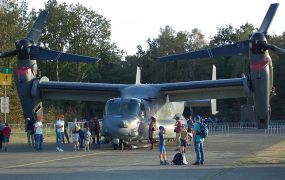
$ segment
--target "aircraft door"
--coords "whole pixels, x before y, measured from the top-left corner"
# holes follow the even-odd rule
[[[140,120],[139,131],[138,129],[139,133],[139,136],[145,138],[146,135],[147,137],[147,134],[148,124],[146,111],[144,103],[141,103],[140,105],[140,109],[139,116]]]

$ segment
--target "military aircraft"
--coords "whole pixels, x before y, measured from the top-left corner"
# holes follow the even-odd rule
[[[270,56],[268,50],[270,50],[281,53],[285,53],[285,49],[276,46],[268,43],[267,40],[268,36],[267,32],[279,5],[278,3],[274,3],[276,4],[271,4],[266,14],[260,27],[257,32],[252,35],[249,40],[240,41],[230,44],[214,48],[189,52],[161,57],[160,60],[163,61],[190,60],[202,58],[213,58],[223,56],[228,56],[249,55],[250,67],[250,72],[248,76],[243,78],[246,80],[243,82],[247,83],[250,91],[253,95],[254,103],[254,111],[258,128],[267,128],[270,118],[271,111],[270,104],[270,100],[271,96],[275,94],[275,89],[273,86],[273,72],[272,61]]]
[[[100,59],[90,57],[49,50],[39,46],[38,44],[44,24],[48,14],[48,11],[41,11],[38,17],[26,37],[16,42],[16,49],[0,53],[1,58],[17,56],[17,68],[14,69],[14,79],[20,99],[25,118],[35,119],[39,116],[43,116],[42,99],[74,100],[107,102],[106,105],[103,123],[103,135],[112,139],[119,139],[121,147],[124,140],[139,139],[147,139],[150,116],[156,115],[160,118],[168,119],[158,124],[164,125],[168,132],[166,136],[170,138],[175,138],[174,129],[175,120],[173,119],[174,113],[183,113],[184,103],[178,103],[170,102],[167,94],[160,93],[160,85],[141,84],[140,68],[138,68],[136,80],[136,84],[117,84],[95,83],[63,82],[51,81],[46,77],[40,77],[37,66],[37,60],[51,60],[60,62],[64,61],[71,62],[81,62],[94,63]],[[188,101],[188,106],[195,105],[203,106],[214,105],[214,100]],[[173,83],[168,86],[162,88],[170,88],[177,85]],[[215,68],[213,77],[215,78]]]
[[[8,57],[17,55],[17,67],[14,71],[14,79],[21,102],[25,118],[36,119],[38,115],[43,115],[41,99],[75,100],[88,101],[106,102],[103,121],[103,127],[102,131],[103,135],[119,139],[121,147],[124,141],[146,137],[150,116],[156,116],[160,124],[166,126],[168,120],[172,119],[174,113],[182,113],[186,102],[208,99],[218,99],[244,97],[248,96],[250,91],[254,93],[256,97],[260,97],[255,103],[257,118],[259,123],[259,127],[265,127],[266,121],[269,117],[269,97],[272,84],[272,64],[267,49],[284,52],[284,50],[273,45],[266,44],[265,36],[270,23],[277,8],[276,4],[271,5],[258,33],[254,34],[250,40],[240,42],[230,45],[194,53],[194,58],[207,57],[215,57],[219,55],[234,55],[242,53],[250,48],[251,52],[252,70],[250,76],[243,76],[239,78],[183,82],[155,84],[141,84],[138,77],[136,84],[119,84],[97,83],[69,82],[51,81],[46,77],[38,78],[37,60],[73,61],[78,62],[96,62],[100,59],[83,56],[64,53],[45,49],[36,45],[40,38],[42,29],[47,15],[46,10],[40,13],[31,30],[26,37],[16,42],[16,50],[1,53],[0,57]],[[161,58],[165,60],[171,60],[176,59],[176,55]],[[183,57],[188,58],[189,53],[177,55]],[[249,81],[252,85],[251,89],[249,86]]]

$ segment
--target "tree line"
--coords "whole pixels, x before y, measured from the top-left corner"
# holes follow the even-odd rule
[[[50,49],[102,58],[99,62],[94,64],[40,61],[38,62],[38,66],[41,70],[41,74],[48,77],[53,81],[69,81],[107,83],[129,83],[131,84],[135,82],[135,71],[137,66],[142,67],[142,83],[161,83],[185,81],[206,80],[211,78],[211,68],[214,63],[217,68],[217,79],[222,79],[240,77],[242,73],[248,73],[249,62],[247,56],[231,57],[222,57],[213,59],[207,58],[201,60],[172,62],[160,62],[158,57],[171,54],[218,46],[231,43],[237,41],[248,39],[253,32],[258,29],[251,24],[246,23],[237,28],[229,24],[218,27],[216,34],[211,37],[209,43],[199,28],[195,28],[189,31],[176,31],[170,26],[161,27],[158,37],[150,38],[146,40],[148,47],[144,50],[141,45],[138,45],[136,54],[127,56],[124,50],[118,48],[115,42],[111,42],[111,26],[110,21],[100,14],[95,11],[80,4],[73,4],[59,3],[55,0],[50,0],[45,4],[45,8],[49,13],[40,41],[40,45]],[[26,36],[38,14],[35,10],[28,10],[28,5],[25,0],[8,10],[0,9],[0,51],[14,49],[16,41]],[[79,118],[89,118],[95,115],[102,116],[104,104],[93,102],[43,100],[44,112],[47,121],[53,121],[59,112],[65,112],[67,118],[70,111],[75,111]],[[278,94],[271,99],[272,114],[272,119],[283,119],[285,114],[284,94],[285,84],[281,82],[285,72],[284,55],[270,52],[273,61],[274,71],[274,84]],[[217,105],[219,113],[218,115],[232,121],[238,121],[240,116],[240,105],[248,103],[252,103],[251,99],[239,98],[233,99],[218,100]],[[8,87],[8,95],[10,98],[10,112],[7,118],[12,122],[22,122],[23,118],[19,99],[16,92],[16,88],[13,85]],[[285,47],[285,30],[282,35],[271,34],[269,42],[283,48]],[[0,67],[16,67],[16,58],[8,58],[0,60]],[[197,112],[208,114],[210,110],[202,109],[197,109]],[[3,120],[3,113],[0,116]],[[4,92],[3,88],[0,93]]]

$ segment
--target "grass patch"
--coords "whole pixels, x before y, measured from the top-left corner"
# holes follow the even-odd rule
[[[285,164],[285,140],[280,142],[279,143],[272,146],[256,153],[254,156],[255,157],[244,158],[239,161],[238,164]]]

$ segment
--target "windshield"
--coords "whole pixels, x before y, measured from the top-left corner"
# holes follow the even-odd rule
[[[133,102],[110,102],[106,104],[106,109],[105,107],[106,113],[106,115],[138,115],[139,111],[139,103]]]

